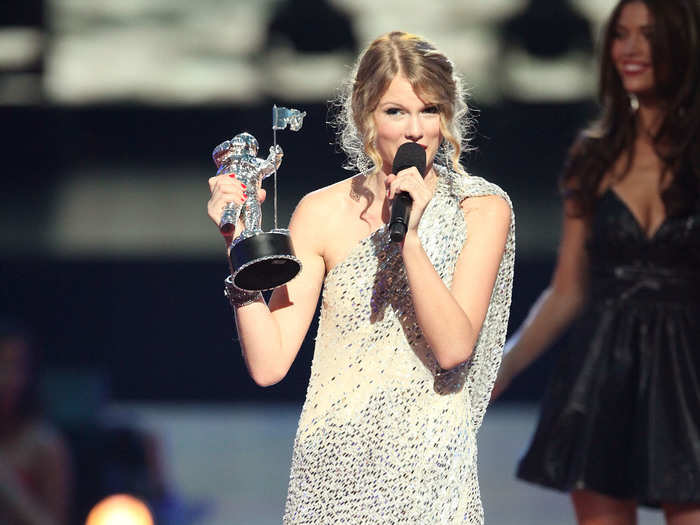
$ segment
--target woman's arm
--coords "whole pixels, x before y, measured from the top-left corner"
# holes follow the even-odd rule
[[[319,230],[323,222],[318,216],[322,202],[317,194],[312,194],[302,199],[291,219],[289,228],[296,256],[300,259],[302,266],[300,273],[290,282],[275,289],[268,305],[261,299],[247,305],[235,307],[236,324],[245,363],[253,380],[262,387],[277,383],[285,376],[298,352],[314,315],[325,272],[325,267],[322,255],[323,236]],[[237,181],[227,175],[220,175],[210,180],[212,196],[209,202],[209,215],[216,224],[221,209],[226,202],[241,200],[243,190]],[[234,236],[241,230],[240,220]]]
[[[409,228],[403,247],[403,256],[418,322],[441,368],[450,369],[469,359],[484,321],[509,230],[511,213],[510,207],[505,200],[497,196],[465,198],[461,206],[469,225],[469,234],[458,259],[450,290],[446,287],[425,253],[415,230]]]
[[[587,228],[584,219],[572,216],[572,208],[568,200],[565,204],[562,234],[557,261],[551,283],[542,293],[534,304],[525,320],[506,344],[506,351],[494,389],[492,397],[496,398],[507,387],[511,380],[539,356],[567,327],[579,312],[584,304],[588,261],[585,246]]]
[[[246,306],[236,308],[236,323],[245,361],[252,378],[261,386],[268,386],[278,382],[286,375],[300,348],[314,315],[325,273],[325,266],[321,248],[322,242],[318,234],[320,222],[314,209],[316,196],[310,194],[302,200],[292,216],[289,227],[296,256],[300,259],[302,266],[299,275],[285,285],[277,288],[273,293],[268,306],[261,300]]]

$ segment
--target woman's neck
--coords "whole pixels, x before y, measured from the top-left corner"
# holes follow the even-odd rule
[[[389,175],[381,169],[375,169],[370,173],[366,179],[366,185],[372,192],[379,201],[383,200],[386,196],[386,180]]]
[[[659,130],[663,120],[664,111],[661,104],[655,97],[654,99],[640,99],[637,114],[637,137],[644,140],[653,138]]]

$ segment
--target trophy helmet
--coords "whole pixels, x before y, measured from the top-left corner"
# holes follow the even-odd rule
[[[231,148],[231,144],[228,139],[220,144],[213,150],[212,157],[217,167],[219,167],[226,161],[234,154]]]
[[[254,136],[246,132],[243,132],[233,137],[230,141],[230,146],[234,151],[234,155],[244,155],[257,156],[258,148],[259,146],[257,141]]]

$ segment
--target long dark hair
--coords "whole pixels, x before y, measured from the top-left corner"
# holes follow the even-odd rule
[[[653,137],[654,147],[664,166],[664,177],[672,176],[670,183],[662,193],[667,215],[674,216],[686,214],[696,205],[700,191],[700,4],[697,0],[621,0],[614,9],[604,30],[601,49],[599,95],[601,109],[600,118],[582,132],[571,148],[561,181],[563,196],[572,200],[578,217],[590,217],[594,211],[602,179],[623,152],[629,152],[624,176],[630,168],[637,129],[635,113],[630,109],[629,98],[611,58],[611,47],[620,13],[626,4],[641,1],[648,9],[655,23],[651,44],[656,94],[663,104],[664,116],[658,130]]]

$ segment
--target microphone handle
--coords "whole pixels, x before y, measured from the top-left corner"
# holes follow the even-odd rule
[[[395,201],[392,206],[392,215],[390,223],[390,240],[393,242],[402,242],[404,239],[407,231],[408,221],[410,216],[413,200],[409,194],[405,192],[401,192],[396,196]]]

